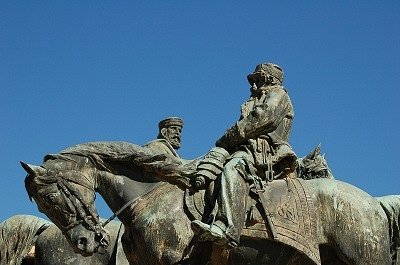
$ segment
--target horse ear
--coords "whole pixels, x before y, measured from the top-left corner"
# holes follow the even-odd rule
[[[43,168],[42,167],[28,164],[22,161],[20,161],[21,164],[24,169],[28,174],[33,176],[42,175],[44,174],[46,170]]]
[[[310,152],[307,156],[308,159],[316,159],[316,158],[320,153],[320,148],[321,144],[318,144],[315,149]]]

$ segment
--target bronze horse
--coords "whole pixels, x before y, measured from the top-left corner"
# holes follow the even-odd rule
[[[94,205],[95,191],[101,195],[113,212],[119,211],[123,206],[127,207],[118,216],[125,226],[123,241],[124,250],[130,264],[158,265],[175,264],[302,264],[314,264],[383,265],[396,264],[399,237],[398,222],[399,215],[390,222],[379,201],[356,187],[339,181],[327,179],[299,180],[303,188],[308,190],[309,198],[308,202],[315,210],[312,222],[315,226],[314,235],[319,257],[311,259],[301,251],[271,238],[266,234],[264,238],[254,238],[247,236],[242,236],[240,244],[237,248],[229,250],[223,249],[208,242],[197,242],[190,225],[192,220],[188,217],[183,200],[185,191],[182,187],[159,179],[155,173],[159,157],[153,157],[142,147],[128,143],[108,142],[105,151],[101,150],[105,144],[89,143],[70,148],[57,155],[46,156],[43,166],[35,166],[21,163],[28,174],[25,181],[29,196],[34,198],[40,211],[46,214],[63,232],[76,251],[84,255],[89,255],[107,246],[109,239],[97,216]],[[398,215],[400,207],[400,196],[392,196],[385,199]],[[143,155],[148,156],[139,168],[132,161]],[[272,182],[284,182],[286,180],[277,180]],[[161,160],[170,158],[163,156]]]
[[[124,229],[120,222],[114,221],[110,223],[107,227],[110,234],[110,244],[106,252],[102,254],[98,253],[87,257],[75,254],[72,248],[68,243],[65,237],[55,225],[41,218],[30,215],[15,215],[3,221],[0,225],[0,264],[19,265],[19,264],[26,265],[32,264],[49,265],[78,264],[93,265],[101,264],[106,265],[125,265],[129,264],[123,252],[121,244],[119,241]]]

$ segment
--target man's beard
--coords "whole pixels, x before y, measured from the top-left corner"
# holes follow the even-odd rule
[[[174,149],[179,149],[181,144],[180,141],[181,140],[177,137],[173,137],[168,140],[171,145]]]

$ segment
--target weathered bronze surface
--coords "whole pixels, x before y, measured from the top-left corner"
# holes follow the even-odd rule
[[[44,212],[61,230],[75,251],[85,256],[104,251],[110,246],[110,236],[106,230],[108,226],[99,220],[94,204],[95,192],[99,193],[126,227],[121,241],[127,258],[131,264],[157,265],[172,264],[309,264],[388,265],[398,264],[400,241],[399,223],[400,213],[400,196],[390,196],[377,199],[350,185],[334,179],[324,157],[320,155],[319,146],[304,158],[298,158],[288,142],[294,111],[287,90],[282,86],[283,70],[276,64],[266,63],[258,65],[247,78],[251,86],[251,97],[243,104],[239,120],[216,142],[216,146],[200,160],[188,161],[180,158],[176,151],[180,146],[180,137],[183,121],[177,117],[168,118],[160,122],[158,139],[143,146],[122,142],[95,142],[78,145],[45,157],[43,165],[37,167],[21,162],[28,175],[25,182],[29,196],[35,200],[40,211]]]
[[[120,240],[124,230],[121,222],[113,221],[106,227],[110,235],[110,244],[106,252],[102,254],[96,252],[91,256],[84,257],[75,253],[58,227],[51,223],[38,217],[29,215],[17,215],[9,218],[0,224],[0,264],[15,265],[23,264],[58,265],[71,264],[78,265],[82,264],[89,265],[95,265],[100,264],[109,265],[113,264],[118,265],[125,265],[129,264],[124,254]]]
[[[157,175],[151,180],[139,170],[122,173],[111,156],[103,157],[99,149],[93,157],[77,155],[81,149],[86,150],[87,144],[66,150],[59,155],[48,156],[44,164],[40,167],[25,164],[24,168],[29,172],[26,182],[28,192],[36,201],[40,210],[47,214],[51,220],[61,228],[75,249],[85,255],[94,253],[98,247],[102,247],[107,236],[94,228],[101,223],[93,217],[93,208],[94,192],[98,191],[114,212],[133,198],[139,198],[118,216],[126,228],[123,242],[125,253],[131,264],[173,264],[179,262],[183,264],[206,264],[208,260],[216,257],[212,254],[220,248],[216,245],[212,249],[209,242],[198,242],[191,229],[191,220],[186,213],[183,199],[185,187],[167,182],[156,181]],[[314,225],[306,225],[311,230],[305,234],[316,234],[315,244],[324,249],[324,256],[320,257],[322,265],[325,259],[331,259],[338,264],[391,264],[389,224],[386,214],[379,201],[362,191],[348,184],[339,181],[322,178],[310,180],[300,180],[308,200],[300,200],[301,204],[309,204],[310,209],[316,209],[309,218]],[[320,262],[307,258],[307,254],[296,250],[271,238],[266,233],[263,240],[258,236],[242,237],[237,248],[231,249],[226,261],[214,261],[214,264],[245,264],[245,262],[256,262],[256,264],[288,264],[291,259],[304,259],[303,264],[318,264]],[[131,147],[131,150],[140,150],[140,147],[126,143],[106,143],[115,151],[115,155],[122,153]],[[393,207],[400,208],[400,196],[388,197]],[[70,212],[67,216],[57,212],[55,205]],[[282,212],[282,203],[274,206],[271,202],[274,212]],[[159,162],[157,157],[146,161]],[[87,145],[92,147],[100,144],[93,143]],[[291,220],[290,214],[282,214]],[[84,238],[85,245],[79,240]],[[121,153],[116,151],[122,147]],[[93,218],[88,218],[89,213]]]

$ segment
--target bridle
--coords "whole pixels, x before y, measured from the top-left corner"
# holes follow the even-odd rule
[[[77,220],[76,219],[65,227],[63,227],[63,233],[67,232],[74,227],[84,222],[89,230],[93,230],[96,234],[100,234],[102,227],[100,223],[99,218],[96,212],[92,206],[86,203],[80,195],[70,183],[76,184],[90,190],[90,191],[94,192],[94,188],[83,182],[62,173],[58,172],[56,175],[57,179],[57,185],[66,197],[66,201],[68,205],[73,207],[81,219]],[[68,172],[73,172],[74,174],[78,174],[83,175],[81,172],[74,170]]]
[[[59,171],[59,172],[55,174],[55,181],[59,189],[64,195],[67,203],[71,209],[75,209],[76,214],[74,214],[75,220],[67,225],[59,228],[65,234],[75,227],[83,223],[86,228],[94,232],[96,237],[98,237],[98,241],[102,247],[107,246],[108,244],[103,236],[102,232],[107,224],[108,224],[127,208],[132,205],[136,205],[140,200],[143,195],[135,197],[126,203],[117,211],[110,216],[105,222],[101,223],[93,204],[90,205],[85,202],[76,189],[71,183],[76,184],[89,190],[93,193],[95,193],[95,188],[93,183],[88,180],[87,176],[82,173],[79,169],[75,168],[76,169],[69,169],[64,173]],[[79,164],[79,162],[70,157],[63,155],[56,158]],[[145,195],[149,193],[153,190],[151,189],[144,194]],[[90,159],[85,158],[87,163]],[[79,215],[79,220],[76,219],[77,215]]]
[[[72,172],[81,176],[81,178],[72,177],[68,174],[64,174],[59,171],[56,175],[57,181],[57,185],[63,192],[68,200],[67,199],[67,203],[71,205],[79,214],[81,218],[79,221],[75,220],[62,229],[62,233],[66,233],[70,230],[84,221],[88,228],[89,229],[100,235],[103,228],[107,225],[132,204],[135,205],[139,202],[139,200],[143,195],[135,197],[123,205],[119,210],[114,213],[104,222],[100,224],[99,218],[94,208],[90,205],[84,202],[81,196],[75,190],[70,184],[70,182],[78,185],[90,190],[91,192],[95,193],[94,187],[83,181],[80,181],[80,179],[86,179],[86,177],[83,173],[78,170],[68,170],[68,172]],[[72,159],[67,159],[70,161],[77,162]],[[150,190],[144,194],[144,195],[150,192]],[[89,216],[85,214],[89,212]],[[76,200],[73,199],[74,196]]]
[[[78,174],[84,177],[82,173],[76,170],[71,170],[66,174],[61,173],[63,172],[59,172],[55,175],[57,187],[64,195],[66,199],[65,200],[69,207],[75,209],[76,213],[69,216],[74,216],[75,220],[71,223],[69,219],[69,224],[66,226],[59,227],[63,234],[67,234],[70,230],[79,225],[83,223],[86,228],[94,232],[96,240],[99,242],[99,245],[96,250],[100,253],[105,253],[108,243],[106,239],[102,233],[104,226],[100,223],[98,215],[92,205],[87,204],[76,190],[71,184],[72,183],[76,184],[90,190],[94,193],[95,192],[94,187],[82,181],[77,180],[77,178],[71,177],[69,173],[73,172],[74,174]],[[79,220],[76,219],[77,215],[79,215]]]

